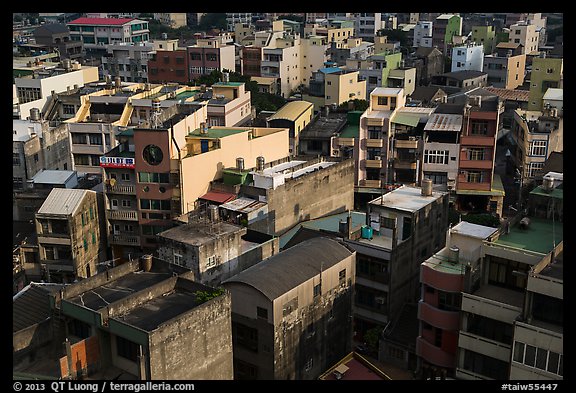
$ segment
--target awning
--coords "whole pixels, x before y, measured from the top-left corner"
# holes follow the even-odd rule
[[[222,204],[230,201],[236,199],[237,195],[232,193],[221,192],[215,191],[211,191],[198,198],[201,199],[206,200]]]
[[[413,115],[397,113],[391,120],[391,122],[399,124],[407,125],[413,127],[417,126],[419,122],[420,118],[421,117],[417,115],[415,116]]]

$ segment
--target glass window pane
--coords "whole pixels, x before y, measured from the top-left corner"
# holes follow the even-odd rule
[[[537,352],[536,363],[536,367],[543,370],[546,370],[546,363],[548,351],[538,347]]]
[[[548,360],[547,371],[556,374],[558,373],[559,358],[561,356],[557,353],[550,351]]]
[[[534,346],[528,345],[526,347],[525,359],[524,364],[531,366],[535,366],[536,349]]]
[[[515,342],[514,355],[513,360],[520,363],[523,363],[524,351],[524,344],[520,342]]]

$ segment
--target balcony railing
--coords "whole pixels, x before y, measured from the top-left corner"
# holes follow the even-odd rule
[[[108,220],[121,220],[134,221],[138,221],[138,215],[137,211],[133,210],[107,210],[106,215]]]
[[[401,169],[416,170],[417,166],[417,163],[406,160],[394,159],[394,169]]]
[[[354,146],[354,138],[338,138],[336,143],[341,146]]]
[[[112,234],[111,238],[110,239],[110,243],[116,245],[125,245],[140,246],[140,236],[121,234]]]
[[[381,181],[379,180],[360,180],[359,185],[363,187],[378,188],[382,187],[381,186]]]
[[[113,186],[107,185],[106,188],[106,192],[109,193],[117,194],[132,195],[136,195],[135,190],[135,186],[133,185],[117,185]]]
[[[384,141],[381,139],[367,139],[366,142],[366,147],[371,148],[382,148],[384,145]]]
[[[409,140],[400,140],[396,139],[395,143],[395,147],[397,148],[401,148],[416,149],[418,146],[418,141],[414,140],[415,141]]]
[[[382,160],[374,160],[366,159],[365,162],[366,167],[369,168],[381,168],[383,167]]]

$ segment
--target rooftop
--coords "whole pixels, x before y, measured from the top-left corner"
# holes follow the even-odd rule
[[[557,100],[562,101],[563,99],[563,89],[561,88],[548,88],[545,93],[543,97],[544,100]]]
[[[244,228],[233,224],[222,222],[211,223],[211,222],[204,223],[200,222],[190,222],[187,224],[177,226],[159,233],[157,237],[173,240],[187,245],[198,246],[211,242],[217,239],[221,236],[243,231]]]
[[[202,133],[200,128],[190,132],[187,136],[190,137],[208,138],[213,139],[223,138],[228,136],[237,134],[249,131],[249,129],[245,128],[221,128],[211,127],[207,129],[205,134]]]
[[[488,74],[485,72],[473,70],[462,70],[460,71],[448,72],[441,75],[448,77],[456,79],[462,81],[468,79],[477,78]]]
[[[524,292],[501,287],[488,284],[484,284],[477,290],[473,294],[473,295],[481,297],[520,308],[523,306],[524,300]]]
[[[324,380],[389,380],[392,379],[388,376],[377,367],[361,355],[353,352],[346,356],[332,367],[331,367],[317,379]],[[335,377],[338,373],[339,378]]]
[[[240,283],[250,286],[259,291],[270,300],[275,299],[314,277],[353,254],[350,250],[338,242],[329,238],[319,237],[300,243],[257,264],[252,266],[224,282],[225,283]]]
[[[304,112],[314,107],[314,104],[306,101],[293,101],[288,103],[281,107],[278,111],[268,118],[268,121],[279,119],[294,121],[298,119]]]
[[[403,88],[396,88],[376,87],[370,94],[370,96],[393,96],[402,94]]]
[[[68,25],[72,24],[77,25],[93,25],[110,26],[123,25],[132,21],[134,21],[137,19],[129,18],[90,18],[82,17],[69,22],[66,24]]]
[[[502,245],[524,250],[545,254],[549,253],[553,249],[555,244],[559,244],[563,239],[563,223],[545,219],[530,217],[530,223],[527,228],[523,229],[518,224],[510,228],[510,233],[500,235],[499,239],[495,241],[495,244]]]
[[[529,98],[529,90],[516,90],[518,89],[513,90],[501,88],[485,87],[484,90],[494,94],[505,100],[510,100],[517,101],[528,102]]]
[[[372,207],[378,206],[411,212],[415,212],[425,207],[444,195],[444,192],[433,191],[431,196],[426,196],[422,195],[420,187],[412,187],[404,185],[389,192],[369,202]]]
[[[345,126],[340,133],[339,137],[344,138],[354,138],[358,137],[359,133],[359,125],[354,125],[348,124],[350,125]]]
[[[221,207],[225,209],[242,213],[249,213],[259,209],[268,204],[267,203],[256,200],[249,198],[244,197],[240,197],[235,199],[228,202],[222,204]]]
[[[48,284],[31,282],[13,297],[12,315],[13,327],[13,333],[36,324],[42,322],[51,316],[50,293],[54,291],[58,291],[64,284]]]
[[[467,236],[479,239],[486,239],[492,235],[498,229],[491,227],[471,223],[464,221],[462,221],[450,229],[450,232],[456,234]]]
[[[462,128],[463,120],[463,116],[459,115],[439,113],[433,113],[430,117],[426,124],[424,128],[425,131],[460,131]]]
[[[42,170],[35,175],[32,179],[35,184],[58,184],[62,185],[66,183],[71,177],[77,176],[76,171],[62,170]]]
[[[53,188],[50,193],[36,214],[43,215],[72,215],[79,206],[85,196],[89,193],[95,194],[95,192],[89,190],[79,189]]]

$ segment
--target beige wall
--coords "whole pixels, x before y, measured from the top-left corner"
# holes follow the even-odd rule
[[[301,45],[300,62],[302,82],[303,84],[308,85],[312,77],[312,73],[324,67],[324,62],[327,60],[326,51],[329,45],[321,43],[327,40],[323,37],[311,37],[307,39],[301,39]]]
[[[358,71],[340,75],[332,74],[327,74],[325,82],[325,105],[330,105],[333,103],[340,104],[355,99],[364,99],[366,96],[366,81],[358,81],[359,72]],[[355,94],[352,96],[349,94]]]
[[[289,138],[288,129],[269,129],[277,132],[248,140],[248,131],[221,138],[221,148],[186,158],[182,160],[182,199],[184,207],[192,206],[196,199],[208,191],[209,182],[222,177],[223,168],[235,167],[237,157],[243,157],[248,168],[255,166],[257,157],[262,156],[269,162],[289,156]]]
[[[514,44],[516,39],[520,39],[519,43],[523,45],[522,53],[527,54],[538,50],[539,38],[539,34],[536,30],[536,25],[521,25],[515,24],[510,26],[509,41]],[[519,29],[519,35],[517,32]]]
[[[525,71],[526,55],[520,55],[518,56],[511,56],[508,60],[507,70],[508,74],[505,88],[511,90],[523,85],[524,81]]]

